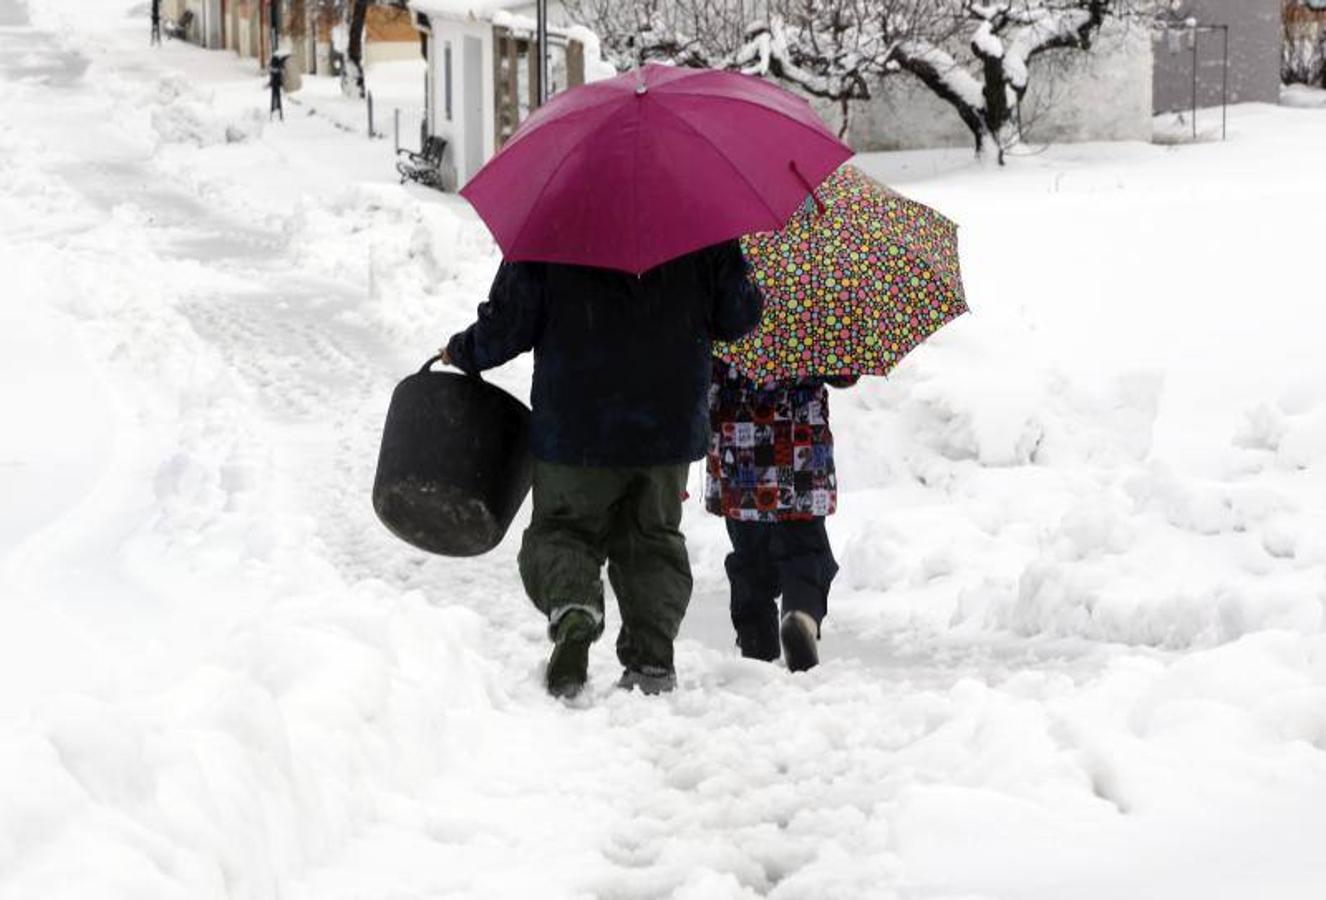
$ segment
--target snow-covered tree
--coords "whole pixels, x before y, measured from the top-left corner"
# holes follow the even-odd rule
[[[808,94],[842,104],[845,132],[851,102],[869,99],[880,79],[909,72],[952,107],[973,134],[977,151],[999,153],[1016,138],[1017,109],[1029,86],[1031,61],[1054,50],[1090,50],[1101,27],[1111,17],[1141,16],[1151,8],[1150,0],[766,0],[566,0],[567,11],[600,33],[608,57],[622,69],[651,59],[686,65],[729,68],[775,77]]]
[[[709,66],[730,60],[742,43],[746,22],[757,18],[756,4],[739,0],[568,0],[563,5],[576,21],[590,26],[601,37],[603,54],[621,71],[649,61],[662,61],[680,65]]]
[[[600,33],[605,54],[620,70],[652,60],[680,65],[725,68],[774,77],[795,86],[805,94],[842,104],[846,131],[850,101],[870,99],[873,84],[880,78],[899,70],[892,60],[899,46],[912,39],[939,40],[952,23],[942,2],[935,0],[565,0],[571,15]]]
[[[363,60],[364,50],[364,33],[368,7],[375,5],[392,6],[406,9],[408,5],[407,0],[339,0],[338,6],[343,16],[348,13],[348,42],[345,65],[342,75],[342,89],[349,97],[364,98],[366,94],[366,79]]]
[[[366,82],[363,64],[363,36],[368,7],[372,0],[352,0],[350,7],[348,45],[346,59],[342,75],[342,89],[347,95],[359,98],[366,97]]]
[[[950,50],[954,42],[941,43],[921,38],[903,43],[894,54],[898,65],[919,78],[957,112],[972,133],[978,153],[993,149],[1002,158],[1003,150],[1017,138],[1017,109],[1028,89],[1033,59],[1056,50],[1089,51],[1107,19],[1149,16],[1153,4],[1148,0],[1004,0],[997,2],[950,0],[951,15],[968,29],[967,46],[973,60],[967,64]]]
[[[797,0],[770,4],[772,13],[767,20],[755,22],[744,31],[744,43],[733,58],[735,66],[746,72],[771,76],[793,85],[806,94],[841,103],[843,132],[848,128],[851,102],[870,99],[877,81],[898,71],[898,55],[903,48],[918,41],[942,42],[953,33],[955,24],[946,14],[943,5],[932,0]]]
[[[1326,87],[1326,3],[1311,5],[1301,0],[1285,0],[1282,15],[1284,34],[1282,69],[1282,79],[1287,83],[1298,83]]]

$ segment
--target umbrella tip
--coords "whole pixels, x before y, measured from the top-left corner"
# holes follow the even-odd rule
[[[647,87],[645,79],[645,70],[644,66],[640,66],[635,69],[636,81],[635,91],[636,95],[644,95],[647,91]]]

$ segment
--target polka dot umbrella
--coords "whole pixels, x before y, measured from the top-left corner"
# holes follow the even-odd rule
[[[765,294],[766,308],[761,327],[740,341],[716,345],[715,354],[757,382],[810,377],[886,375],[905,355],[948,322],[967,311],[960,274],[956,224],[932,209],[893,192],[854,167],[846,165],[830,176],[781,230],[746,236],[742,241],[754,278]]]

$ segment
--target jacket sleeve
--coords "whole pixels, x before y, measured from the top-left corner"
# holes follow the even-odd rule
[[[446,347],[452,362],[461,370],[472,375],[501,365],[520,354],[531,350],[537,341],[543,322],[543,289],[541,268],[534,264],[503,262],[495,276],[487,301],[479,306],[477,320],[465,330],[453,336]]]
[[[710,322],[711,337],[718,340],[733,341],[742,337],[758,326],[763,310],[763,296],[749,276],[749,266],[743,255],[739,241],[732,240],[712,248],[713,282],[712,312]]]

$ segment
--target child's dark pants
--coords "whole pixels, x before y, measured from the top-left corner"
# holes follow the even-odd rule
[[[782,596],[782,614],[797,611],[805,613],[820,623],[826,614],[829,589],[838,569],[829,541],[824,518],[773,523],[740,521],[728,518],[726,522],[733,549],[725,561],[731,589],[730,612],[743,656],[768,660],[776,659],[780,654],[778,596]]]

